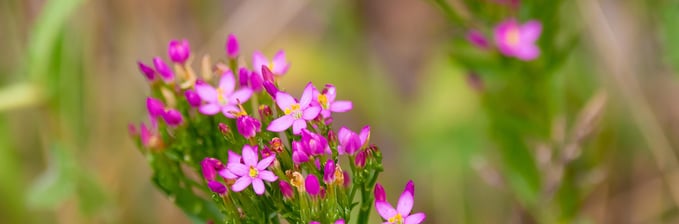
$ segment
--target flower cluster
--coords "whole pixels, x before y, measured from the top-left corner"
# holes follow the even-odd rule
[[[508,57],[514,57],[526,61],[534,60],[539,56],[540,52],[539,48],[535,43],[539,37],[542,31],[542,26],[540,22],[535,20],[531,20],[523,24],[518,23],[515,19],[508,19],[501,22],[494,27],[494,40],[499,52]],[[490,44],[482,32],[478,30],[471,30],[466,34],[466,39],[475,46],[482,49],[490,49]]]
[[[333,113],[349,112],[354,106],[351,101],[337,99],[338,95],[334,85],[328,83],[319,90],[312,82],[306,85],[300,97],[296,98],[277,83],[289,70],[290,66],[284,51],[278,51],[270,62],[261,52],[254,52],[250,67],[241,57],[239,43],[234,35],[229,35],[225,48],[226,61],[213,64],[207,55],[200,60],[200,76],[190,67],[194,59],[187,40],[174,40],[169,43],[168,54],[171,66],[159,57],[152,58],[153,67],[139,61],[139,69],[149,82],[152,91],[146,102],[149,118],[148,125],[142,122],[139,133],[131,131],[152,168],[154,183],[191,217],[206,221],[224,221],[228,223],[277,223],[280,218],[292,223],[344,223],[354,219],[361,223],[367,222],[372,204],[386,221],[393,223],[418,223],[424,220],[424,213],[409,215],[413,204],[414,186],[401,196],[396,210],[387,203],[382,193],[375,201],[374,195],[383,187],[375,183],[382,169],[380,149],[370,142],[370,125],[356,132],[346,127],[333,128]],[[357,217],[351,217],[351,211],[358,204],[361,208]]]

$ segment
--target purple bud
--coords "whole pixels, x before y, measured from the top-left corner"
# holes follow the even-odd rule
[[[271,108],[267,105],[263,104],[259,106],[258,112],[260,116],[262,119],[270,117],[273,115],[272,112]]]
[[[366,154],[365,150],[362,150],[357,153],[357,154],[354,161],[356,166],[360,168],[361,168],[365,167],[366,161]]]
[[[305,181],[305,186],[306,190],[311,196],[315,196],[319,195],[320,191],[320,186],[318,178],[315,175],[311,174],[309,175],[308,175]]]
[[[169,109],[163,113],[163,117],[167,124],[171,126],[175,126],[180,125],[183,121],[183,117],[181,113],[177,110],[173,109]]]
[[[489,46],[488,41],[484,35],[480,31],[476,30],[470,30],[466,35],[466,39],[475,46],[482,49],[487,49]]]
[[[327,138],[329,145],[334,146],[338,144],[337,136],[333,130],[332,129],[328,131]],[[319,117],[321,117],[320,115]]]
[[[246,138],[251,138],[255,136],[257,132],[260,132],[261,128],[261,123],[256,119],[246,115],[237,118],[236,123],[237,128],[238,132]]]
[[[172,61],[176,63],[183,64],[187,61],[190,55],[190,47],[189,42],[185,39],[180,40],[182,41],[174,40],[173,40],[169,42],[168,53],[169,57]]]
[[[274,75],[268,67],[264,65],[262,65],[261,70],[261,74],[264,80],[265,81],[274,82]]]
[[[281,192],[285,198],[289,199],[293,197],[294,196],[294,192],[291,185],[288,182],[284,181],[279,181],[279,185]]]
[[[150,82],[155,80],[155,70],[140,61],[138,61],[138,65],[140,70]]]
[[[238,57],[239,55],[239,44],[235,35],[233,34],[229,34],[226,45],[226,49],[227,55],[230,59],[234,59]]]
[[[138,133],[136,126],[135,125],[130,123],[129,125],[128,123],[128,134],[133,137],[135,137],[139,135],[139,131]]]
[[[326,184],[329,184],[333,182],[335,178],[334,179],[335,168],[335,164],[334,160],[330,159],[325,163],[324,170],[324,175],[323,179]]]
[[[239,83],[241,87],[247,87],[248,85],[248,84],[250,73],[247,68],[243,67],[241,67],[238,72],[238,77]]]
[[[174,76],[175,76],[173,72],[167,64],[159,57],[154,57],[153,60],[154,65],[156,70],[161,76],[166,83],[174,81]]]
[[[376,203],[377,202],[386,201],[386,194],[384,189],[381,184],[377,183],[375,186],[374,194]]]
[[[339,219],[335,221],[334,224],[345,224],[345,221],[343,219]]]
[[[220,131],[223,135],[226,135],[230,133],[230,129],[229,126],[223,123],[219,123],[218,126],[218,127]]]
[[[414,182],[411,180],[409,180],[405,187],[404,191],[408,191],[409,192],[414,196],[415,191]]]
[[[303,163],[308,161],[309,159],[309,155],[308,155],[303,151],[303,147],[304,147],[302,143],[298,141],[293,141],[292,144],[292,158],[294,163],[297,164]]]
[[[250,79],[250,87],[253,91],[258,92],[262,90],[264,80],[263,80],[261,75],[253,71],[251,71],[249,75]]]
[[[150,97],[148,97],[146,102],[148,111],[150,116],[153,118],[155,118],[163,115],[164,113],[165,108],[164,103],[160,100]]]
[[[264,81],[263,85],[268,94],[272,96],[275,100],[276,95],[279,90],[278,89],[273,82],[269,81]]]
[[[186,90],[185,93],[185,97],[190,106],[195,107],[197,107],[201,105],[201,99],[199,95],[193,90]]]
[[[344,181],[343,186],[346,188],[348,188],[351,183],[351,178],[348,172],[349,171],[343,171],[343,179]]]
[[[319,158],[316,158],[314,162],[317,170],[320,170],[321,168],[321,164]]]
[[[210,181],[215,179],[218,171],[225,169],[225,166],[218,160],[214,158],[208,158],[210,157],[206,158],[201,161],[202,173],[205,180]]]
[[[208,188],[213,192],[222,195],[226,193],[227,189],[225,185],[220,182],[212,180],[213,181],[208,181]]]

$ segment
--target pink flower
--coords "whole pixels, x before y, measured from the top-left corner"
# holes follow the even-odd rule
[[[330,84],[326,84],[326,85],[322,92],[317,91],[314,87],[313,92],[313,96],[314,100],[313,103],[321,107],[321,115],[325,118],[331,117],[331,112],[346,112],[352,109],[353,105],[351,101],[335,101],[336,95],[336,91],[334,85]]]
[[[426,219],[426,215],[424,213],[420,213],[410,214],[414,203],[414,192],[410,190],[406,187],[400,197],[398,201],[396,209],[390,204],[385,200],[375,200],[375,207],[378,212],[383,219],[388,223],[411,224],[417,224],[421,223]]]
[[[156,70],[160,75],[164,82],[169,83],[173,82],[175,78],[175,75],[171,68],[159,57],[154,57],[153,59],[153,63]]]
[[[144,74],[148,81],[155,81],[155,70],[149,66],[145,64],[140,61],[138,61],[138,65],[141,72]]]
[[[283,193],[284,198],[289,199],[293,197],[294,196],[294,192],[291,185],[288,182],[284,181],[279,181],[279,185],[282,195]]]
[[[182,41],[174,40],[173,40],[169,42],[168,53],[169,57],[172,61],[176,63],[183,64],[187,61],[190,55],[190,47],[189,42],[185,39],[180,40]]]
[[[146,103],[148,112],[152,119],[154,119],[161,116],[165,113],[165,107],[164,103],[160,100],[152,97],[147,97],[147,99]]]
[[[232,163],[236,164],[240,164],[242,161],[242,157],[239,155],[230,150],[228,150],[228,159],[227,166]],[[218,170],[220,176],[227,179],[237,179],[239,176],[235,174],[230,170],[225,168]]]
[[[306,121],[310,121],[317,117],[320,112],[320,107],[311,105],[313,84],[312,83],[308,83],[298,103],[295,98],[284,92],[277,92],[275,98],[276,102],[280,109],[284,111],[284,115],[272,121],[268,127],[267,130],[274,132],[279,132],[284,131],[291,126],[293,127],[293,134],[300,134],[302,129],[306,128]]]
[[[247,115],[243,115],[236,118],[236,124],[238,132],[246,138],[251,138],[255,136],[257,132],[260,132],[261,128],[261,122],[256,119]]]
[[[243,163],[229,163],[226,168],[239,177],[232,187],[232,190],[239,193],[251,184],[256,194],[260,195],[265,192],[265,186],[263,180],[270,182],[275,182],[278,178],[273,172],[266,170],[276,157],[272,155],[259,161],[256,147],[252,147],[248,145],[245,145],[242,150],[242,155]]]
[[[502,22],[496,26],[494,31],[495,35],[495,41],[501,53],[507,56],[514,57],[526,61],[533,60],[539,56],[540,51],[535,42],[539,38],[542,28],[540,21],[531,20],[522,25],[513,19],[509,19]]]
[[[257,51],[253,54],[253,71],[258,72],[264,66],[268,67],[276,76],[281,76],[285,74],[289,68],[290,64],[286,60],[285,52],[283,50],[279,50],[270,62],[261,52]]]
[[[338,132],[338,137],[339,143],[338,147],[338,151],[339,155],[346,154],[352,155],[362,147],[366,145],[369,139],[370,135],[370,126],[366,126],[361,130],[360,134],[356,134],[356,133],[350,130],[345,127],[340,128]]]
[[[229,34],[226,45],[226,49],[227,55],[230,59],[234,59],[238,57],[239,53],[239,44],[235,35],[233,34]]]
[[[308,194],[312,196],[316,196],[320,194],[320,184],[318,179],[315,175],[311,174],[309,174],[305,180],[305,188]]]
[[[241,110],[237,107],[238,103],[243,103],[249,99],[252,94],[252,90],[248,88],[244,88],[234,91],[235,87],[235,80],[232,71],[228,71],[223,74],[220,80],[218,88],[216,89],[205,83],[196,84],[196,91],[202,100],[207,103],[199,107],[199,111],[204,114],[209,115],[214,115],[221,111],[227,118],[233,118],[237,117],[231,112],[237,112]]]
[[[183,121],[183,117],[181,113],[177,110],[173,109],[168,109],[162,114],[163,118],[168,125],[174,127],[180,125]]]

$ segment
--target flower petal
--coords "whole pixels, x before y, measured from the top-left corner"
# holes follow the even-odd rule
[[[259,172],[259,178],[260,178],[269,182],[273,182],[277,180],[279,178],[273,172],[266,170],[264,170]]]
[[[321,108],[317,106],[312,106],[307,108],[303,111],[302,118],[305,120],[312,120],[316,118],[320,112],[321,110]]]
[[[233,92],[229,98],[229,102],[233,102],[231,103],[236,104],[239,102],[242,104],[246,102],[251,96],[252,94],[252,90],[249,88],[242,88],[238,90],[234,92]]]
[[[248,186],[251,184],[252,180],[249,176],[244,176],[240,178],[236,180],[236,181],[232,187],[232,190],[235,192],[239,192],[243,190]]]
[[[363,127],[359,135],[360,140],[361,142],[361,146],[365,146],[369,140],[370,136],[370,127],[371,126],[367,125]]]
[[[334,112],[346,112],[352,109],[353,107],[353,105],[351,101],[335,101],[337,102],[333,102],[330,106],[330,110]]]
[[[328,102],[334,102],[336,97],[336,88],[331,84],[326,84],[325,87],[325,94],[327,98]]]
[[[426,215],[423,213],[418,213],[410,215],[409,216],[405,218],[404,222],[406,223],[404,224],[417,224],[421,223],[426,219]]]
[[[253,70],[257,73],[259,74],[262,66],[268,66],[268,59],[259,51],[255,51],[253,54]]]
[[[379,201],[375,203],[375,207],[378,212],[383,219],[387,220],[390,218],[391,218],[397,214],[397,212],[388,202],[384,201]]]
[[[233,173],[231,170],[227,169],[222,169],[224,170],[219,171],[219,175],[223,177],[223,178],[232,179],[237,179],[239,176]],[[241,163],[240,165],[242,165]]]
[[[337,134],[338,139],[340,143],[341,144],[345,144],[342,142],[346,142],[346,140],[350,139],[348,138],[353,132],[347,128],[343,126],[344,127],[341,127]]]
[[[520,27],[521,37],[521,41],[525,43],[532,43],[536,41],[539,37],[541,33],[542,29],[542,26],[540,22],[535,20],[532,20],[525,23]]]
[[[412,192],[405,190],[401,195],[398,201],[397,208],[398,213],[405,215],[409,214],[411,212],[413,205],[413,200],[414,200]]]
[[[290,95],[284,92],[280,92],[280,91],[276,93],[276,102],[277,104],[281,110],[289,109],[293,104],[297,103],[295,99]]]
[[[310,81],[306,86],[303,92],[299,102],[301,108],[305,108],[310,104],[313,97],[313,90],[314,86],[313,85]]]
[[[273,68],[272,72],[277,75],[279,76],[285,74],[289,68],[290,64],[287,62],[286,58],[285,53],[283,50],[279,50],[274,56],[272,60]]]
[[[256,194],[260,195],[264,193],[265,191],[265,187],[263,182],[262,179],[257,178],[253,178],[255,179],[252,179],[252,185],[254,190]]]
[[[264,170],[268,168],[274,160],[275,159],[275,155],[271,155],[261,160],[257,163],[256,168],[259,170]]]
[[[237,107],[232,105],[229,105],[221,107],[221,112],[228,118],[230,118],[233,119],[237,117],[232,113],[236,113],[240,111],[241,110]]]
[[[254,150],[256,149],[248,145],[244,145],[242,152],[242,157],[243,161],[246,166],[250,166],[254,167],[257,166],[258,158],[257,152]]]
[[[210,104],[205,104],[200,106],[199,111],[200,112],[203,114],[208,115],[212,115],[217,114],[220,110],[221,108],[215,103],[208,103]]]
[[[249,167],[240,163],[230,163],[227,165],[227,169],[232,173],[238,176],[247,176],[249,172]],[[221,175],[221,172],[220,173]]]
[[[229,150],[228,153],[228,163],[241,163],[241,156],[238,154],[237,154],[231,150]]]
[[[526,61],[534,60],[535,59],[539,56],[540,52],[539,48],[533,44],[529,44],[521,47],[517,49],[516,53],[515,51],[515,56],[520,59]]]
[[[302,119],[297,119],[299,120],[295,120],[293,124],[293,134],[297,135],[301,133],[301,130],[307,126],[306,123],[306,121]]]
[[[281,132],[286,130],[292,125],[294,120],[296,120],[290,115],[285,115],[281,117],[272,121],[267,128],[268,131],[277,132]]]
[[[207,84],[200,84],[195,86],[195,89],[198,94],[203,101],[212,102],[216,102],[218,98],[217,91],[211,86]]]
[[[231,94],[234,90],[235,86],[235,79],[233,73],[229,70],[222,74],[221,79],[220,77],[219,87],[223,92],[227,96]]]

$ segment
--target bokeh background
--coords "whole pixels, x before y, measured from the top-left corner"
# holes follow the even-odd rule
[[[355,130],[367,123],[373,127],[372,141],[381,147],[386,168],[379,181],[386,187],[388,197],[393,201],[409,179],[416,181],[415,211],[427,212],[427,223],[532,223],[546,220],[567,223],[679,223],[679,163],[676,156],[679,143],[679,89],[676,72],[679,66],[679,2],[672,0],[644,1],[586,0],[558,1],[559,18],[567,22],[552,27],[545,21],[545,33],[559,34],[562,28],[578,38],[566,59],[555,59],[545,52],[541,61],[564,61],[553,74],[545,89],[563,99],[554,111],[557,119],[547,121],[543,139],[520,139],[532,143],[530,160],[514,162],[537,164],[543,193],[532,199],[510,184],[517,177],[505,171],[503,159],[512,154],[496,144],[497,136],[516,134],[494,129],[491,120],[501,112],[484,105],[484,79],[470,73],[459,43],[467,30],[448,15],[454,14],[469,20],[476,7],[505,1],[422,0],[322,1],[301,0],[203,1],[146,0],[87,1],[83,0],[4,0],[0,2],[0,186],[0,223],[189,223],[180,210],[151,185],[149,167],[129,136],[126,125],[142,120],[145,113],[144,99],[150,89],[135,65],[137,60],[148,62],[155,55],[166,57],[167,41],[187,37],[195,55],[211,54],[214,58],[224,58],[224,43],[229,32],[238,35],[243,52],[261,50],[269,56],[279,49],[285,49],[293,66],[281,84],[296,95],[307,81],[336,84],[340,98],[354,100],[354,111],[338,115],[336,122]],[[553,147],[565,134],[579,131],[588,133],[570,157],[554,171],[554,155],[569,147]],[[510,100],[504,103],[525,109],[528,116],[543,109]],[[523,91],[527,84],[508,83],[511,91]],[[477,19],[490,23],[497,23],[497,18]],[[560,181],[550,182],[552,176]]]

